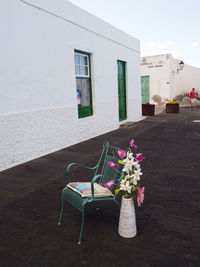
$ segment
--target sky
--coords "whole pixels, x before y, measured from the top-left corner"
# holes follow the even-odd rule
[[[171,53],[173,57],[184,61],[185,64],[191,65],[200,68],[200,0],[70,0],[68,1],[84,9],[114,26],[140,40],[141,44],[141,56],[158,55],[158,54]]]

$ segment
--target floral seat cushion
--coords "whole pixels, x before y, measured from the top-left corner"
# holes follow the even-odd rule
[[[89,182],[72,182],[65,185],[68,187],[79,194],[83,197],[92,197],[91,187],[91,183]],[[94,184],[94,197],[106,197],[113,196],[112,192],[107,188],[99,184],[95,183]]]

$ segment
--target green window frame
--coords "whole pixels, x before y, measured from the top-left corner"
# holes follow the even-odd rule
[[[74,53],[75,66],[76,84],[77,96],[78,116],[79,118],[83,118],[94,115],[93,114],[92,97],[91,74],[90,54],[82,51],[75,50]]]

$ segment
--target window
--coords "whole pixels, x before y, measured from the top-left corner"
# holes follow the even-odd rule
[[[85,117],[92,116],[93,115],[92,100],[91,79],[90,60],[90,54],[83,52],[75,51],[74,58],[75,56],[75,68],[76,82],[77,98],[78,112],[79,118],[83,118]]]

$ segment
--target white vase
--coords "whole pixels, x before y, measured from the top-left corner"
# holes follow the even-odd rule
[[[135,236],[136,236],[137,232],[136,223],[135,210],[133,198],[125,199],[127,198],[122,197],[122,199],[120,211],[119,225],[118,230],[119,235],[125,238],[131,238]]]

